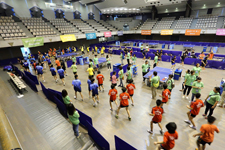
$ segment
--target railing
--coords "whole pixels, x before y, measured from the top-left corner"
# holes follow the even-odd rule
[[[20,145],[15,134],[7,117],[1,107],[0,105],[0,119],[1,117],[0,124],[0,139],[1,145],[3,150],[22,150]]]

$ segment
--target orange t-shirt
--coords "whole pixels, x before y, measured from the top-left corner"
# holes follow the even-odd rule
[[[211,53],[209,55],[209,59],[212,60],[214,55],[215,54]]]
[[[204,104],[202,100],[198,99],[196,101],[192,102],[190,107],[194,109],[191,110],[191,114],[196,115],[198,115],[201,107],[204,107]]]
[[[205,124],[201,126],[200,131],[203,133],[205,133],[201,136],[199,137],[206,142],[213,142],[214,136],[214,131],[219,132],[219,130],[216,125]]]
[[[172,149],[175,145],[175,139],[178,139],[178,133],[176,130],[174,134],[173,132],[172,134],[167,131],[164,133],[164,135],[163,142],[166,144],[162,144],[162,147],[168,150]]]
[[[205,54],[200,54],[199,57],[199,59],[203,59],[205,56]]]
[[[59,60],[55,60],[55,64],[56,62],[57,67],[61,66]]]
[[[155,114],[153,118],[152,117],[152,121],[157,122],[161,122],[162,118],[163,110],[161,107],[156,106],[152,108],[152,112],[150,113]]]
[[[116,100],[116,96],[118,92],[117,91],[116,89],[110,89],[108,95],[110,95],[110,100],[116,101],[114,100]]]
[[[166,89],[162,92],[162,96],[166,98],[162,98],[162,102],[166,102],[165,103],[168,101],[169,95],[172,93],[168,90],[170,89]]]
[[[126,87],[127,91],[128,89],[128,94],[131,95],[135,94],[134,93],[134,89],[136,88],[134,84],[128,84]]]
[[[98,84],[103,84],[103,82],[104,76],[102,74],[98,74],[96,77],[97,81],[98,79]]]
[[[128,106],[129,104],[128,99],[130,99],[130,95],[129,94],[125,92],[126,93],[121,93],[120,96],[121,102],[120,100],[120,105],[124,106]]]

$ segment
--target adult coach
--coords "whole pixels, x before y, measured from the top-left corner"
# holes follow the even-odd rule
[[[144,76],[147,74],[149,66],[148,63],[147,59],[144,64],[142,66],[142,72],[143,78],[143,82],[145,82],[145,80]]]
[[[152,79],[152,75],[149,76],[149,80],[151,83],[152,95],[152,99],[155,99],[157,94],[156,89],[158,88],[160,80],[160,78],[161,77],[157,76],[157,72],[155,70],[153,73],[154,77]]]

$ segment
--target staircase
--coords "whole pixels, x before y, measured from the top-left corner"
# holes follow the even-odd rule
[[[193,19],[191,25],[190,24],[190,29],[195,29],[195,27],[197,23],[198,19]]]
[[[24,33],[25,33],[27,37],[31,38],[34,37],[28,29],[24,26],[22,22],[16,22],[20,28],[21,29],[22,29]]]
[[[175,29],[176,23],[177,25],[178,20],[174,20],[174,21],[171,26],[171,29]]]
[[[217,24],[216,28],[224,28],[224,17],[218,17]]]

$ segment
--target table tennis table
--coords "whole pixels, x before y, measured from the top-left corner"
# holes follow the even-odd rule
[[[149,47],[152,48],[157,48],[158,47],[158,43],[149,43]]]
[[[99,66],[99,68],[102,68],[105,64],[105,67],[107,62],[106,58],[102,57],[100,58],[98,58]]]
[[[69,57],[75,55],[77,55],[77,53],[66,53],[63,55],[59,55],[56,57],[60,58],[59,57],[65,58],[63,57]]]
[[[122,42],[123,46],[130,46],[131,42],[129,41],[124,41],[126,42]]]
[[[155,71],[157,72],[157,76],[161,77],[160,78],[160,82],[163,83],[167,81],[169,75],[173,73],[172,69],[159,67],[156,67],[154,68],[145,75],[144,78],[147,78],[147,86],[151,86],[151,85],[148,79],[149,79],[149,76],[153,74],[154,70]],[[162,88],[162,84],[160,84],[159,88]],[[154,77],[154,76],[155,75],[151,76]]]
[[[184,49],[192,50],[193,49],[195,45],[189,45],[185,44],[183,45]]]

